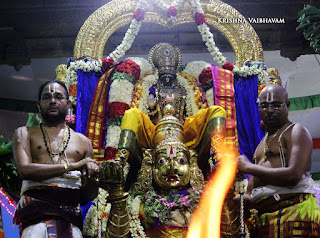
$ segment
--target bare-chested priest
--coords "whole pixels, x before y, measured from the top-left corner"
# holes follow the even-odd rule
[[[21,198],[17,206],[15,217],[16,223],[21,225],[23,230],[22,237],[48,237],[52,234],[57,235],[53,237],[82,237],[81,231],[82,227],[82,220],[80,204],[84,204],[97,196],[98,187],[95,178],[99,172],[99,167],[93,159],[93,153],[91,144],[88,138],[81,134],[74,132],[71,128],[66,125],[65,119],[68,109],[71,105],[67,88],[62,82],[53,80],[45,83],[40,87],[38,96],[39,100],[37,105],[43,119],[43,123],[35,127],[21,127],[16,130],[14,137],[13,152],[19,175],[23,180],[21,192]]]
[[[249,162],[247,158],[242,155],[238,157],[238,169],[240,173],[251,174],[247,192],[245,197],[253,202],[253,206],[258,212],[256,218],[255,229],[251,230],[251,237],[319,237],[319,223],[320,219],[319,208],[317,204],[317,200],[314,196],[313,181],[310,175],[312,144],[312,139],[306,128],[297,123],[293,123],[288,120],[288,112],[290,105],[287,92],[281,85],[269,85],[263,89],[258,98],[258,103],[260,110],[260,115],[266,128],[266,134],[256,149],[253,159],[254,163]]]

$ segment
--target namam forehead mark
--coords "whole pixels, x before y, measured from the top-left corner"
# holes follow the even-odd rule
[[[278,85],[269,85],[263,89],[258,98],[259,103],[260,102],[262,101],[266,102],[281,101],[287,101],[288,97],[287,91],[282,86]]]
[[[54,92],[56,91],[56,85],[54,82],[53,84],[49,84],[49,92],[53,93]]]
[[[266,102],[273,102],[274,94],[273,92],[269,92],[267,93]]]
[[[49,94],[51,94],[53,98],[54,93],[58,92],[61,93],[64,91],[62,90],[64,89],[59,89],[59,85],[62,88],[62,86],[61,86],[57,83],[54,82],[49,84],[44,88],[43,93],[44,95],[44,93]],[[46,87],[49,90],[47,91],[46,92]]]

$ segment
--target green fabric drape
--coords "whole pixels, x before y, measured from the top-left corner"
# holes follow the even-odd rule
[[[316,107],[320,107],[320,93],[319,95],[315,95],[302,97],[294,98],[290,98],[290,111],[296,111],[308,109]]]
[[[315,180],[320,180],[320,172],[314,172],[316,173],[311,173],[312,179]]]

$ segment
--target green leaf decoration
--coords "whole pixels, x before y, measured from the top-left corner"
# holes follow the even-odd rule
[[[305,38],[310,41],[310,46],[317,52],[315,53],[320,53],[320,9],[310,5],[305,5],[303,10],[302,10],[298,13],[299,17],[298,22],[300,23],[296,30],[302,30]]]
[[[12,151],[12,147],[13,141],[11,141],[9,142],[3,146],[5,149]]]
[[[12,141],[8,142],[10,143],[5,144],[5,140],[3,136],[0,136],[0,156],[2,156],[12,153]]]
[[[0,136],[0,146],[3,146],[5,144],[5,140],[3,136]]]
[[[0,185],[10,196],[16,200],[18,200],[22,183],[20,178],[18,175],[17,169],[15,163],[12,152],[12,141],[8,142],[10,143],[5,144],[5,140],[1,135],[0,138]],[[28,127],[36,126],[39,125],[41,120],[39,119],[38,115],[33,113],[29,113],[28,119],[26,125]]]
[[[40,125],[41,121],[41,120],[38,116],[37,114],[33,113],[29,113],[28,115],[27,124],[26,122],[26,127],[31,127]]]

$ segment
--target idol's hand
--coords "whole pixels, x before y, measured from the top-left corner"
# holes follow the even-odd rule
[[[124,179],[122,162],[119,160],[108,160],[103,164],[101,169],[100,172],[100,185],[101,187],[109,192],[109,197],[113,198],[114,197],[118,197],[123,195],[123,187]]]

